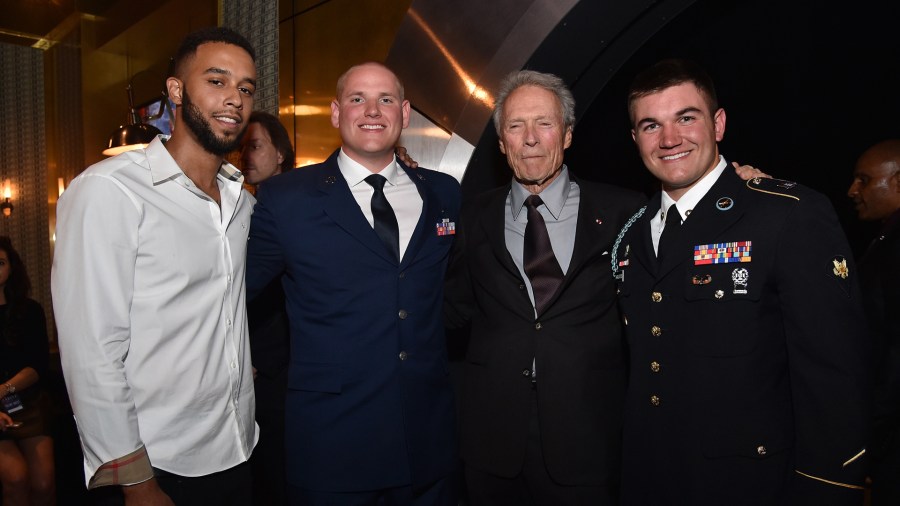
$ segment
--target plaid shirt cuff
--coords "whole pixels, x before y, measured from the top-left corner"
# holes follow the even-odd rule
[[[105,463],[100,467],[91,479],[88,486],[89,489],[111,485],[131,485],[138,484],[153,478],[153,471],[145,447],[141,446],[140,448],[129,454]]]

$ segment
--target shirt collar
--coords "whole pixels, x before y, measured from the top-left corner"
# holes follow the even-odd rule
[[[341,173],[351,188],[363,182],[366,178],[374,173],[351,158],[341,149],[338,158],[338,165]],[[397,166],[395,157],[390,163],[377,173],[386,178],[388,184],[393,186],[397,185],[397,181],[399,168]]]
[[[723,156],[719,154],[719,162],[713,170],[699,181],[691,188],[676,202],[664,191],[662,193],[660,213],[664,213],[668,209],[671,204],[675,203],[677,209],[683,220],[686,220],[694,208],[714,184],[726,168],[727,163]]]
[[[175,179],[181,176],[187,177],[174,159],[164,145],[171,136],[162,134],[158,136],[143,150],[148,162],[152,180],[154,184],[168,180]],[[223,160],[218,172],[218,176],[226,180],[243,183],[244,177],[240,170],[230,163]]]
[[[554,181],[540,192],[541,199],[553,217],[558,220],[566,203],[570,188],[570,177],[569,177],[567,168],[564,164],[559,174]],[[511,187],[510,203],[513,219],[517,220],[527,198],[531,194],[522,184],[513,179]]]

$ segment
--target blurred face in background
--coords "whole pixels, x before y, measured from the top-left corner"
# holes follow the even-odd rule
[[[254,122],[249,124],[242,141],[241,154],[241,170],[244,175],[246,184],[255,185],[281,172],[280,164],[284,161],[283,155],[277,151],[266,128],[259,123]]]
[[[4,288],[9,278],[11,270],[10,264],[7,252],[1,249],[0,250],[0,292]]]

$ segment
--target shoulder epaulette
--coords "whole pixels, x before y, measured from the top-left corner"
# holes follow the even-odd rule
[[[750,179],[746,182],[746,186],[752,190],[768,194],[791,198],[799,201],[800,199],[794,190],[798,187],[798,183],[790,181],[772,178],[766,178],[759,177]]]

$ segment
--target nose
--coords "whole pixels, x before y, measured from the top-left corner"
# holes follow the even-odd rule
[[[847,193],[848,197],[853,198],[855,198],[859,193],[859,182],[858,180],[854,180],[848,189]]]
[[[226,98],[225,104],[233,107],[239,110],[243,109],[243,103],[244,97],[241,91],[237,87],[229,88],[230,92]]]
[[[365,115],[368,117],[380,117],[380,110],[379,106],[378,101],[371,100],[366,102],[365,111]]]
[[[660,148],[670,148],[678,146],[682,143],[682,139],[676,128],[662,126],[660,134]]]
[[[536,134],[534,127],[530,126],[525,126],[524,144],[530,147],[536,146],[539,142],[539,138]]]

